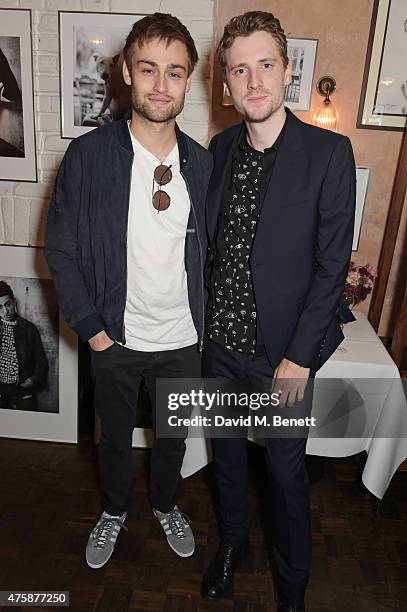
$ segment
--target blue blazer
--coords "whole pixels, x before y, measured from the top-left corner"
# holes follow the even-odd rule
[[[253,245],[250,263],[259,322],[267,354],[272,365],[276,366],[284,356],[297,364],[317,370],[326,361],[343,339],[340,322],[354,317],[340,301],[347,275],[352,243],[356,192],[355,164],[351,144],[347,137],[303,123],[287,109],[287,122],[285,132],[265,195]],[[209,147],[214,157],[214,168],[209,184],[206,208],[208,239],[208,259],[206,277],[209,286],[216,245],[216,229],[225,189],[229,185],[233,152],[244,127],[243,123],[227,129],[213,138]]]

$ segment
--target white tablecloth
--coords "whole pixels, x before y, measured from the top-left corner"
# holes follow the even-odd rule
[[[378,498],[382,498],[397,468],[407,457],[407,439],[396,435],[402,427],[406,432],[407,420],[407,407],[398,370],[372,327],[364,315],[356,313],[357,320],[344,326],[345,339],[332,356],[317,373],[317,378],[338,379],[365,379],[360,381],[360,389],[354,380],[361,396],[369,392],[369,407],[373,407],[370,411],[367,421],[363,424],[360,437],[349,437],[349,431],[357,431],[360,425],[351,422],[355,415],[350,414],[347,432],[343,432],[343,437],[337,438],[328,437],[308,438],[306,454],[331,457],[342,457],[354,455],[365,450],[368,454],[362,477],[364,485]],[[211,460],[210,439],[196,438],[187,438],[185,455],[181,473],[184,478],[196,472]],[[323,391],[316,384],[312,414],[320,414],[324,409]],[[396,437],[376,437],[377,430],[389,432],[393,426]],[[373,380],[366,390],[366,378]]]

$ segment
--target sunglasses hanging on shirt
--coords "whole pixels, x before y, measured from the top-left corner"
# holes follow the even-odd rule
[[[153,176],[152,199],[152,203],[158,214],[161,211],[167,210],[170,206],[171,200],[170,196],[164,191],[162,191],[161,187],[169,183],[172,178],[171,165],[167,166],[161,164],[155,168]],[[155,181],[158,185],[158,190],[154,193],[155,185]]]

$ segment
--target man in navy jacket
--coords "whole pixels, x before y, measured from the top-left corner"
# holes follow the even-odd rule
[[[39,331],[33,323],[18,315],[16,301],[12,288],[4,281],[0,281],[0,408],[27,410],[38,410],[37,392],[46,385],[48,363]]]
[[[132,435],[135,424],[138,392],[143,379],[153,404],[153,425],[155,429],[155,385],[157,377],[200,377],[200,352],[202,345],[204,314],[203,266],[206,249],[205,198],[212,165],[211,155],[176,126],[175,119],[182,110],[198,55],[192,37],[180,21],[171,15],[155,13],[137,21],[128,36],[124,50],[123,78],[131,86],[132,116],[90,132],[71,143],[61,165],[49,214],[45,252],[57,289],[61,308],[67,321],[90,346],[95,386],[95,406],[101,420],[100,465],[103,512],[89,538],[85,557],[91,568],[101,568],[112,555],[118,534],[126,518],[132,483]],[[156,438],[152,451],[150,487],[153,510],[163,529],[169,545],[182,558],[194,553],[194,540],[188,517],[176,505],[177,486],[185,450],[184,438]]]
[[[273,379],[282,404],[290,406],[303,399],[306,382],[343,340],[338,313],[351,251],[355,201],[355,166],[349,138],[300,122],[284,105],[284,91],[291,78],[286,38],[278,20],[270,13],[255,11],[231,19],[216,50],[229,92],[244,121],[214,137],[210,145],[214,158],[214,169],[208,190],[207,209],[209,252],[207,276],[210,294],[207,316],[207,338],[204,349],[205,376],[234,379]],[[308,483],[305,465],[306,439],[284,439],[268,438],[265,453],[272,495],[273,552],[277,567],[278,606],[281,611],[303,610],[311,553]],[[222,526],[222,541],[216,556],[207,569],[203,583],[203,594],[212,599],[220,598],[231,589],[235,570],[244,552],[248,537],[247,466],[246,439],[214,439],[213,443],[214,467]]]

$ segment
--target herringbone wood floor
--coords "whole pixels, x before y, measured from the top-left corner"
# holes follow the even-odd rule
[[[195,555],[189,559],[178,558],[166,545],[159,526],[153,518],[147,496],[148,450],[135,450],[134,501],[128,517],[129,533],[121,532],[113,558],[104,569],[90,570],[84,560],[84,549],[89,532],[99,512],[96,450],[90,442],[77,446],[1,439],[0,444],[0,589],[70,590],[71,611],[120,612],[130,610],[157,612],[271,612],[275,610],[271,565],[267,551],[267,506],[269,502],[260,447],[250,449],[252,526],[250,554],[236,577],[234,598],[217,603],[207,602],[199,596],[201,576],[217,545],[217,528],[210,488],[209,470],[205,469],[182,483],[180,497],[181,508],[191,516],[197,544]],[[313,553],[312,575],[307,596],[307,612],[392,612],[407,609],[407,474],[397,473],[381,505],[359,485],[360,458],[323,461],[324,476],[312,485]],[[42,610],[28,607],[13,610]]]

